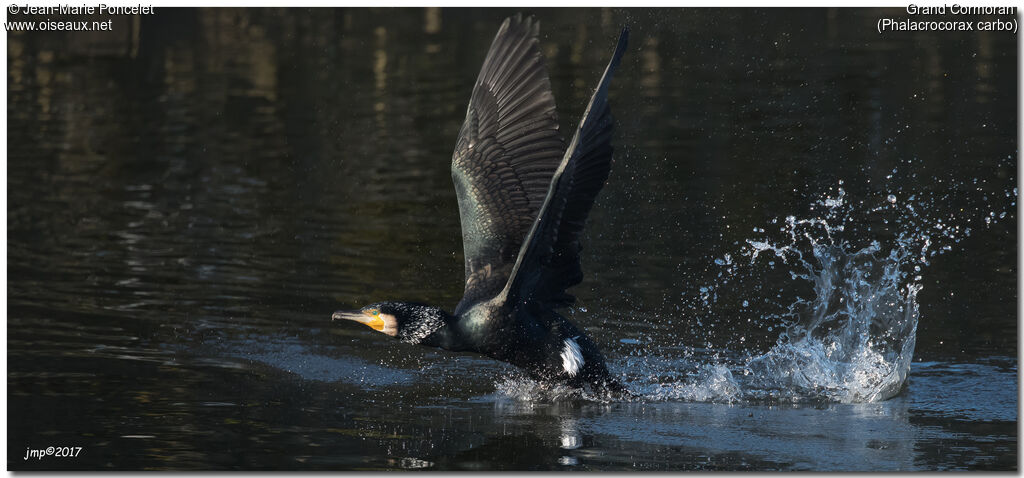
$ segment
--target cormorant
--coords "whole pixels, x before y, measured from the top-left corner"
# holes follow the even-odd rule
[[[572,304],[576,299],[565,290],[582,281],[580,237],[589,211],[609,175],[612,152],[610,143],[613,123],[608,102],[609,84],[628,43],[628,27],[622,30],[612,57],[567,148],[559,134],[555,104],[538,39],[539,23],[533,17],[518,15],[505,19],[491,45],[476,82],[456,144],[451,167],[461,217],[466,277],[464,296],[452,314],[430,305],[398,302],[379,302],[355,311],[334,311],[331,320],[344,319],[358,322],[404,342],[482,354],[523,368],[533,379],[564,383],[576,387],[590,386],[594,391],[620,393],[625,390],[610,376],[598,347],[584,332],[554,310]]]

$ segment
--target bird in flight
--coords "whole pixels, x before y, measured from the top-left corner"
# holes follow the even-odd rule
[[[582,281],[580,237],[588,215],[609,174],[612,155],[611,141],[613,122],[608,101],[608,88],[628,44],[628,28],[623,28],[611,58],[567,147],[560,135],[555,104],[538,39],[539,21],[519,15],[506,19],[495,36],[475,84],[452,159],[451,168],[460,211],[465,261],[465,294],[452,313],[430,305],[391,301],[374,303],[358,310],[333,312],[332,320],[351,320],[407,343],[480,354],[518,366],[536,381],[561,383],[604,393],[628,393],[608,372],[604,358],[596,344],[580,329],[556,311],[576,301],[566,290]]]

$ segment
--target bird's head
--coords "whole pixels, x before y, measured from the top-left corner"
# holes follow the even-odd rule
[[[441,309],[421,304],[398,302],[378,302],[353,311],[337,311],[332,314],[332,321],[347,320],[363,324],[377,331],[409,343],[418,343],[426,337],[446,325],[447,314]]]

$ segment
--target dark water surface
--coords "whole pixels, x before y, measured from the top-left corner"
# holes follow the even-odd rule
[[[623,23],[632,26],[632,44],[612,87],[611,103],[617,118],[615,164],[588,224],[578,310],[566,312],[604,348],[612,369],[638,387],[666,387],[675,392],[637,401],[605,403],[537,394],[510,367],[482,358],[408,346],[361,327],[330,325],[330,312],[388,298],[455,306],[463,291],[461,235],[448,163],[473,82],[497,26],[512,10],[165,9],[115,26],[115,34],[7,33],[8,469],[299,469],[876,470],[1017,469],[1017,307],[1016,302],[1017,51],[1015,35],[1001,32],[877,33],[877,18],[900,15],[900,9],[537,10],[563,132],[574,127]],[[937,252],[920,272],[918,343],[908,385],[898,397],[878,403],[723,399],[694,373],[707,363],[735,364],[771,348],[783,327],[777,313],[808,290],[784,268],[757,263],[726,284],[716,263],[786,217],[820,218],[822,199],[839,195],[849,209],[842,239],[854,247],[892,243],[918,217],[941,218],[957,234],[929,236]],[[80,445],[79,457],[23,460],[28,449]],[[891,196],[895,204],[928,203],[875,220],[860,220]]]

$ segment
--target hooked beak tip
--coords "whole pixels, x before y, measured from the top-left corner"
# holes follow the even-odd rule
[[[369,319],[359,310],[340,310],[334,312],[331,317],[332,318],[332,322],[340,320],[345,320],[354,321],[364,323]]]

